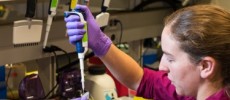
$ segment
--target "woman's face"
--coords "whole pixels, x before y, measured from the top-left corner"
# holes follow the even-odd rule
[[[201,80],[200,75],[199,65],[193,64],[189,59],[189,55],[183,51],[179,48],[179,42],[172,37],[171,35],[170,26],[166,26],[163,31],[161,41],[162,41],[162,45],[163,55],[161,59],[159,70],[163,70],[168,72],[168,77],[171,81],[174,86],[175,86],[176,90],[176,91],[179,95],[194,96],[195,96],[198,90],[199,84]]]

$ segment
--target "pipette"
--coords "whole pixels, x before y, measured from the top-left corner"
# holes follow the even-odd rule
[[[32,20],[33,16],[34,18],[36,6],[37,0],[27,0],[27,7],[25,17],[27,18],[28,22],[28,27],[30,30]]]
[[[58,5],[58,0],[50,0],[50,5],[48,15],[46,28],[46,32],[44,41],[43,45],[43,49],[45,49],[47,44],[49,34],[53,19],[53,18],[56,14],[56,10]]]
[[[103,29],[108,25],[109,19],[110,14],[107,12],[107,8],[109,7],[110,0],[103,0],[101,8],[101,13],[96,16],[96,21],[101,28],[103,32]]]
[[[75,4],[72,4],[73,3],[77,3],[77,1],[73,1],[75,2],[71,2],[71,6],[71,10],[73,11],[68,11],[64,12],[64,16],[67,17],[69,17],[71,15],[76,15],[80,17],[80,21],[84,24],[84,28],[86,31],[86,32],[83,37],[83,39],[76,42],[76,50],[78,54],[78,56],[80,63],[81,76],[82,88],[84,94],[85,85],[84,82],[85,81],[84,76],[84,58],[85,54],[88,50],[88,43],[87,28],[87,23],[84,19],[84,17],[81,11],[81,10],[78,9],[74,10],[73,10],[75,6],[72,6]]]

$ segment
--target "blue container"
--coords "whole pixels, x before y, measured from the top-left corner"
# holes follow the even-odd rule
[[[154,54],[143,55],[143,63],[144,65],[148,64],[152,64],[157,61],[157,54],[154,53]]]
[[[7,97],[7,88],[5,82],[6,84],[5,79],[5,66],[0,66],[0,99],[6,99]]]

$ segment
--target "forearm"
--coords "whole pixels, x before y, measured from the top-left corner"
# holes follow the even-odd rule
[[[135,60],[134,60],[129,56],[120,50],[115,46],[112,44],[109,49],[105,56],[101,57],[100,58],[110,71],[116,79],[120,81],[123,84],[132,89],[136,90],[138,87],[142,78],[143,74],[143,70]]]
[[[87,24],[88,30],[87,28],[88,40],[88,47],[94,51],[95,55],[100,56],[101,59],[108,68],[113,75],[121,82],[130,88],[136,90],[139,85],[140,82],[143,75],[143,71],[141,67],[130,57],[117,48],[112,43],[112,42],[109,37],[106,36],[100,29],[94,18],[94,17],[91,12],[88,8],[87,6],[79,5],[77,5],[76,8],[82,10],[87,17],[86,18]],[[84,29],[84,25],[79,19],[81,18],[78,16],[68,16],[70,17],[65,17],[66,26],[68,35],[69,36],[69,40],[71,44],[75,45],[77,41],[81,41],[83,37],[84,34],[86,34],[86,30]]]

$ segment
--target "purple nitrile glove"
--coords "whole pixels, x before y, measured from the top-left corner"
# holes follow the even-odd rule
[[[108,52],[109,48],[112,43],[112,42],[109,37],[108,37],[101,31],[99,26],[96,22],[91,12],[87,6],[81,5],[77,5],[75,9],[78,9],[82,10],[85,14],[86,19],[88,27],[88,47],[92,49],[96,56],[103,56]],[[67,18],[65,18],[66,23],[67,31],[69,38],[69,40],[71,44],[75,44],[77,40],[78,41],[81,40],[86,31],[82,28],[84,28],[84,24],[80,22],[80,20],[79,16],[76,16],[72,15]]]
[[[73,100],[89,100],[89,92],[86,92],[84,95],[78,98],[70,99]]]

